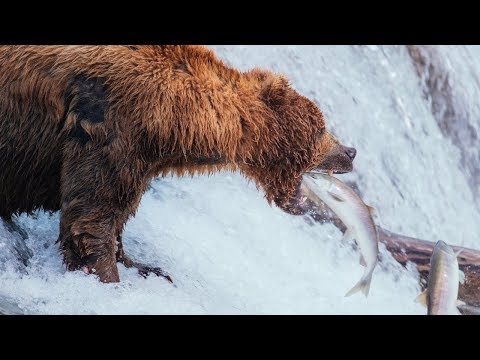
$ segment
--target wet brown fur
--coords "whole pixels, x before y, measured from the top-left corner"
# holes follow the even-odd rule
[[[239,170],[264,190],[268,201],[288,210],[288,205],[298,186],[302,173],[330,159],[323,167],[335,168],[343,151],[338,143],[326,130],[322,113],[313,103],[292,89],[285,78],[267,71],[256,69],[243,73],[225,65],[207,48],[195,46],[1,46],[0,55],[0,216],[6,219],[20,212],[30,213],[41,208],[50,211],[61,211],[59,239],[65,262],[70,270],[85,266],[106,282],[119,280],[115,254],[124,224],[135,212],[141,197],[152,177],[172,172],[179,176],[196,173],[209,173],[223,169]]]

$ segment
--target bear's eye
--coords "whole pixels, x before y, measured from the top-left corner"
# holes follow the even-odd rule
[[[322,128],[317,132],[316,137],[317,139],[321,137],[321,135],[322,137],[325,131],[325,127],[324,127]]]

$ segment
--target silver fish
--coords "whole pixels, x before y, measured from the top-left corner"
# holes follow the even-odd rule
[[[457,258],[458,253],[456,254],[449,245],[442,241],[438,241],[433,250],[430,261],[430,271],[428,276],[427,287],[425,291],[417,297],[416,301],[422,303],[428,307],[428,315],[461,315],[456,306],[462,303],[457,300],[458,295],[459,282],[463,283],[464,279],[464,274],[459,269]]]
[[[363,292],[365,296],[368,296],[372,275],[378,260],[378,238],[375,225],[371,216],[373,209],[365,204],[355,192],[348,186],[336,178],[325,174],[317,173],[314,174],[310,173],[304,175],[301,187],[303,194],[312,201],[318,204],[320,200],[327,204],[332,211],[340,218],[347,228],[343,240],[355,239],[360,249],[363,256],[361,263],[366,266],[364,274],[360,280],[345,296],[349,296],[359,291]]]

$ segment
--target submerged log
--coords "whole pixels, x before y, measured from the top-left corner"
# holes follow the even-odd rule
[[[425,288],[430,266],[430,259],[434,246],[436,242],[429,241],[406,236],[394,233],[377,226],[379,241],[384,244],[395,260],[405,266],[409,262],[415,264],[421,278],[421,287]],[[471,306],[480,307],[480,250],[465,248],[457,246],[451,246],[455,252],[462,251],[458,256],[459,267],[465,274],[465,282],[459,286],[459,299],[467,304]],[[322,223],[329,222],[333,224],[343,232],[347,229],[342,222],[326,205],[316,204],[307,199],[305,205],[310,215],[314,220]],[[479,308],[477,313],[480,313]]]

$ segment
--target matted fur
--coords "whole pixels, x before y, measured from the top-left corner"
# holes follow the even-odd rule
[[[30,212],[40,208],[50,211],[61,210],[60,241],[66,264],[72,270],[85,265],[100,276],[101,281],[118,281],[115,253],[124,224],[135,212],[141,197],[152,177],[172,172],[178,175],[213,172],[222,169],[238,169],[265,191],[267,200],[285,208],[296,191],[302,173],[318,165],[342,146],[326,131],[322,113],[313,103],[292,89],[285,78],[267,71],[256,69],[243,73],[227,66],[215,57],[212,51],[200,46],[1,46],[0,55],[0,216],[8,220],[13,213]]]

